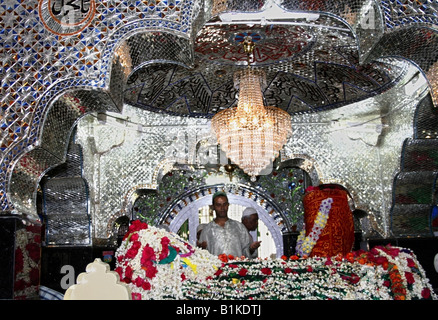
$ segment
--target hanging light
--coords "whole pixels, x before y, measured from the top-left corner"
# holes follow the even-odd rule
[[[237,105],[219,112],[212,119],[212,128],[222,149],[230,160],[237,165],[255,181],[257,175],[271,163],[278,155],[280,150],[287,141],[291,133],[291,119],[289,114],[284,110],[271,106],[264,106],[261,85],[266,83],[265,73],[250,66],[250,57],[254,47],[251,37],[247,37],[243,43],[244,49],[248,56],[248,67],[234,74],[234,85],[239,88],[239,96]]]

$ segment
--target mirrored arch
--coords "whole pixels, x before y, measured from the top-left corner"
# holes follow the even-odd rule
[[[212,196],[216,191],[221,190],[226,192],[230,204],[236,204],[247,207],[252,207],[256,209],[259,215],[259,219],[265,224],[272,236],[276,249],[277,255],[283,255],[283,235],[291,231],[291,227],[276,203],[263,194],[254,189],[244,185],[240,185],[235,189],[231,186],[219,185],[214,186],[205,186],[187,193],[167,209],[162,215],[158,224],[167,224],[172,232],[177,232],[188,219],[189,238],[189,242],[195,243],[196,239],[196,229],[199,223],[199,209],[212,203]]]

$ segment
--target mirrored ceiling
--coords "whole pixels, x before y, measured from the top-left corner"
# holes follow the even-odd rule
[[[409,61],[392,55],[385,55],[364,63],[364,46],[372,46],[375,40],[370,38],[360,39],[358,33],[346,20],[329,12],[315,11],[300,12],[290,2],[282,2],[283,8],[268,0],[262,7],[250,7],[248,1],[237,4],[238,8],[230,8],[221,14],[215,16],[202,27],[193,40],[193,50],[182,45],[167,46],[167,51],[157,55],[156,48],[167,42],[178,42],[174,37],[162,32],[134,35],[126,41],[135,66],[128,79],[124,95],[125,102],[133,106],[156,112],[193,117],[212,117],[216,112],[234,105],[237,101],[238,89],[233,78],[236,71],[249,67],[263,69],[266,74],[266,82],[262,88],[265,105],[276,106],[292,114],[315,112],[336,108],[360,101],[389,90],[405,75]],[[250,63],[242,45],[243,40],[249,36],[255,44]],[[145,61],[141,60],[145,56],[154,58]]]

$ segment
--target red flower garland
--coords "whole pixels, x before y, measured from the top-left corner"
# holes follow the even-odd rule
[[[261,270],[262,274],[266,275],[270,275],[272,274],[272,270],[269,268],[261,268]]]
[[[387,260],[389,259],[380,253],[379,249],[392,258],[398,258],[403,249],[397,248],[388,245],[386,246],[378,246],[368,251],[361,250],[350,252],[345,255],[340,255],[333,257],[326,257],[325,265],[329,266],[334,264],[332,259],[340,262],[344,260],[352,263],[357,262],[364,265],[380,266],[388,272],[388,280],[383,281],[384,286],[390,288],[395,300],[405,300],[407,295],[408,288],[404,285],[400,271],[396,265]],[[412,258],[406,258],[407,265],[414,272],[404,271],[403,275],[409,287],[415,283],[414,270],[418,271],[418,266]],[[352,284],[357,284],[360,280],[360,276],[353,273],[349,275],[341,275],[342,279]],[[223,268],[228,261],[237,260],[232,256],[223,254],[218,257],[224,262]],[[423,288],[421,295],[423,299],[430,299],[431,292],[429,288]],[[265,267],[260,269],[261,274],[268,276],[272,274],[272,269]],[[242,277],[246,276],[248,272],[247,268],[242,267],[237,274]],[[285,261],[289,260],[296,260],[301,259],[295,255],[289,257],[283,256],[280,258]],[[292,273],[296,273],[296,271],[288,267],[284,269],[285,274]],[[216,271],[215,276],[218,277],[224,272],[221,268]],[[231,263],[226,265],[233,269],[239,267]],[[306,269],[307,272],[313,272],[313,268],[309,265]]]
[[[167,237],[163,237],[161,240],[162,251],[161,252],[159,256],[159,260],[162,260],[166,258],[169,254],[169,250],[168,246],[170,242],[170,241]]]
[[[144,247],[142,255],[141,260],[142,269],[146,271],[146,277],[150,278],[151,279],[155,276],[158,271],[154,264],[155,253],[153,249],[148,244]]]
[[[238,273],[239,275],[243,277],[244,275],[245,277],[248,271],[246,268],[241,268]]]
[[[142,222],[139,220],[134,220],[129,227],[128,231],[125,235],[123,239],[124,240],[133,235],[133,233],[144,229],[147,229],[148,227],[147,223],[143,222]]]

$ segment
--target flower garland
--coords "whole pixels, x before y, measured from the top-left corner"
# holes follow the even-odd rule
[[[339,300],[343,299],[366,300],[392,300],[437,299],[423,270],[412,251],[403,248],[388,246],[378,246],[369,251],[360,250],[332,257],[300,257],[296,255],[274,259],[261,259],[249,260],[245,258],[227,255],[213,256],[205,250],[193,247],[178,236],[162,229],[153,227],[139,221],[134,221],[116,253],[116,269],[121,279],[131,288],[133,299],[243,299],[247,300],[258,299],[300,299]]]
[[[428,296],[430,293],[427,288],[422,288],[420,278],[424,276],[425,274],[421,267],[411,256],[413,253],[407,249],[391,248],[391,250],[384,250],[381,248],[373,248],[383,257],[387,259],[387,269],[391,271],[389,274],[389,279],[385,281],[384,285],[391,287],[395,300],[412,300],[412,292],[422,292],[422,296]],[[404,257],[404,259],[396,259],[399,257]]]
[[[357,266],[333,261],[322,258],[297,259],[277,260],[264,260],[256,262],[245,262],[231,263],[223,266],[215,273],[215,277],[208,284],[208,291],[200,283],[187,283],[185,297],[192,299],[218,299],[269,300],[287,299],[306,300],[330,300],[353,299],[389,299],[389,295],[377,289],[382,285],[378,278],[371,276],[367,276],[367,271]]]
[[[300,258],[296,255],[273,260],[267,259],[256,261],[233,260],[227,256],[228,263],[224,263],[215,273],[206,285],[195,281],[186,282],[183,287],[184,297],[190,299],[242,299],[247,300],[264,299],[338,300],[342,299],[367,300],[437,299],[425,274],[410,250],[388,246],[386,247],[377,247],[369,252],[360,250],[343,256],[325,257]],[[402,281],[398,281],[401,274],[405,275],[407,285],[403,286]]]
[[[320,206],[311,231],[307,237],[306,234],[306,229],[304,224],[303,229],[300,233],[297,240],[296,250],[298,254],[302,257],[309,256],[313,248],[318,240],[321,233],[326,225],[333,200],[332,198],[327,198],[321,202]]]
[[[116,266],[115,271],[119,274],[121,281],[127,283],[131,290],[133,299],[182,299],[182,284],[186,279],[194,281],[201,282],[213,274],[221,263],[218,257],[211,255],[208,251],[194,248],[177,235],[136,220],[131,225],[116,253]]]

